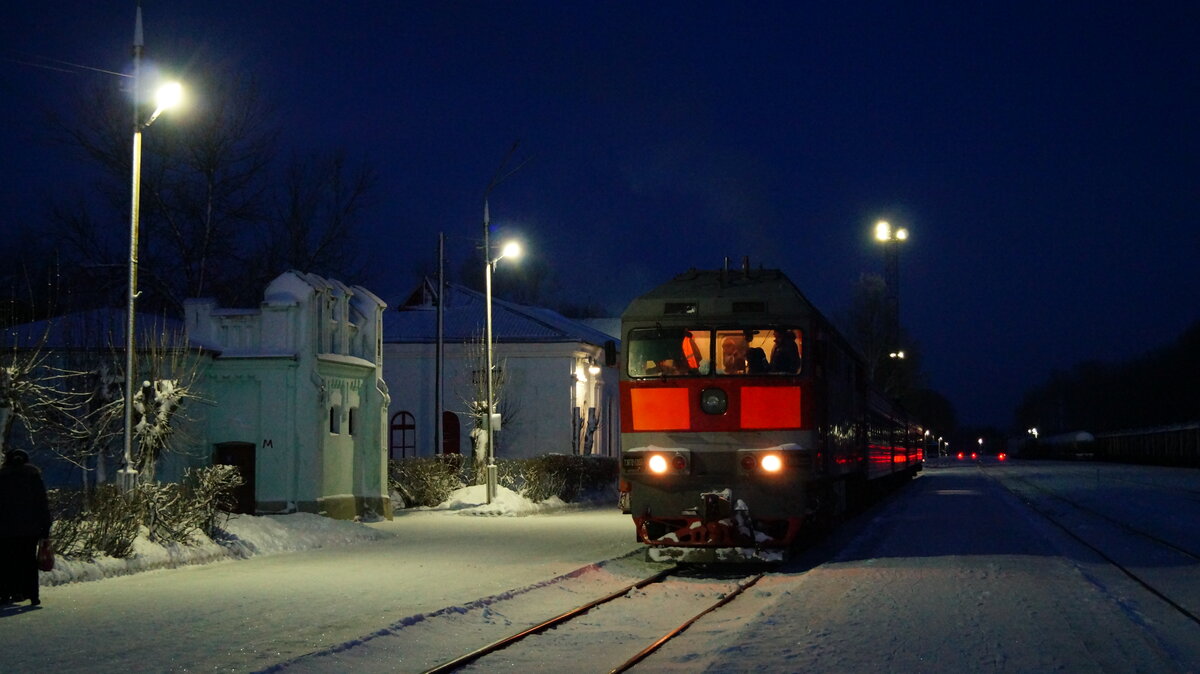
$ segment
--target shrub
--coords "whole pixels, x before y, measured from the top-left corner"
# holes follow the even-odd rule
[[[576,501],[581,495],[602,490],[611,485],[617,477],[617,463],[615,459],[604,457],[565,455],[545,455],[524,460],[523,481],[520,491],[524,496],[535,502],[557,497],[566,502]]]
[[[139,484],[137,491],[137,501],[142,513],[142,522],[148,528],[150,539],[157,542],[191,543],[195,532],[199,531],[211,537],[217,533],[218,523],[223,523],[233,503],[232,491],[243,482],[240,474],[235,466],[216,465],[198,469],[187,469],[183,483]]]
[[[125,493],[115,485],[108,484],[98,486],[92,493],[88,509],[79,514],[83,518],[80,525],[83,531],[81,556],[89,559],[98,554],[103,554],[116,558],[124,558],[130,555],[141,524],[141,510],[138,504],[136,491]]]
[[[402,507],[435,506],[445,501],[453,491],[464,485],[463,474],[465,462],[461,455],[441,455],[443,456],[392,460],[389,463],[389,488],[403,499]]]
[[[570,503],[585,494],[601,491],[614,485],[618,472],[617,460],[606,457],[564,455],[547,455],[533,458],[497,460],[497,483],[536,502],[556,497]],[[435,506],[445,501],[453,491],[467,484],[475,484],[474,463],[457,454],[438,457],[394,460],[390,462],[390,488],[404,500],[400,507]]]
[[[141,526],[145,526],[152,541],[192,544],[196,531],[202,531],[211,537],[217,534],[232,502],[232,491],[242,480],[236,468],[231,466],[212,466],[186,471],[184,483],[142,483],[126,493],[113,484],[99,485],[88,497],[81,491],[55,490],[48,492],[54,521],[51,534],[55,550],[64,557],[90,560],[101,554],[117,558],[129,557]]]
[[[191,485],[192,495],[192,506],[196,526],[211,537],[217,535],[235,506],[234,490],[245,482],[236,466],[222,465],[213,465],[208,467],[197,469],[189,469],[185,474],[185,484]]]

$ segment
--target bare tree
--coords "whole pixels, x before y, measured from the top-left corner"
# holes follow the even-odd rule
[[[38,347],[31,350],[13,349],[0,360],[0,452],[6,451],[11,445],[14,426],[18,422],[32,438],[42,431],[65,423],[82,404],[83,400],[66,389],[62,384],[78,374],[55,367],[48,362],[48,354],[43,348]]]
[[[367,160],[353,166],[341,152],[298,154],[281,174],[276,172],[278,130],[273,120],[280,118],[251,79],[230,68],[193,63],[188,76],[189,90],[197,92],[185,108],[164,115],[143,134],[139,268],[140,307],[179,314],[185,298],[210,296],[233,306],[255,301],[263,284],[290,267],[349,280],[361,276],[364,269],[356,253],[355,229],[369,207],[378,176]],[[132,117],[125,94],[115,82],[104,81],[75,115],[51,119],[58,139],[70,152],[98,169],[98,182],[74,194],[68,185],[50,208],[53,237],[71,275],[64,281],[86,290],[79,298],[94,306],[113,304],[127,286],[129,193]]]
[[[189,418],[187,408],[189,402],[204,400],[197,387],[203,362],[203,353],[189,348],[184,335],[165,331],[160,333],[158,341],[149,344],[139,372],[142,381],[131,397],[133,408],[133,466],[143,481],[154,481],[158,461],[166,453],[184,453],[192,443],[187,435]],[[108,406],[109,412],[123,414],[123,409],[118,406]]]
[[[477,369],[473,370],[469,384],[470,396],[460,399],[472,421],[473,458],[476,484],[483,484],[486,480],[487,455],[486,450],[486,425],[488,421],[488,406],[485,375],[487,358],[486,353],[487,346],[482,335],[477,337],[468,343],[469,348],[468,359],[479,364]],[[492,383],[493,409],[500,415],[502,428],[508,426],[518,418],[520,409],[519,403],[511,396],[507,395],[507,382],[506,361],[502,359],[494,364]],[[495,432],[497,451],[501,443],[501,434]]]
[[[365,161],[350,167],[342,150],[326,155],[311,155],[293,158],[284,178],[269,225],[269,232],[260,268],[273,275],[279,270],[293,269],[325,275],[360,277],[364,271],[358,249],[349,244],[354,240],[355,228],[368,205],[379,176],[374,167]]]

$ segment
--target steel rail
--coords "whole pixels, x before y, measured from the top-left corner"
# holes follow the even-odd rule
[[[711,612],[727,604],[747,589],[757,583],[766,573],[758,573],[746,582],[737,586],[734,590],[725,595],[722,599],[707,608],[664,635],[655,642],[621,665],[611,670],[609,674],[618,674],[626,671],[657,650],[668,641],[679,635],[701,618]]]
[[[1121,563],[1110,556],[1095,545],[1086,540],[1038,506],[1032,501],[1008,488],[997,478],[988,476],[1002,487],[1018,496],[1025,505],[1072,538],[1095,553],[1105,561],[1117,569],[1146,590],[1167,604],[1179,613],[1196,624],[1200,626],[1200,617],[1188,609],[1172,599]],[[1016,477],[1019,482],[1023,478]]]
[[[539,633],[589,611],[593,608],[624,596],[632,591],[660,581],[678,570],[678,566],[673,566],[593,601],[575,608],[527,629],[491,643],[464,655],[425,671],[424,674],[442,674],[456,670],[484,656],[507,647],[531,635]]]
[[[1008,476],[1009,479],[1022,482],[1039,491],[1072,506],[1077,509],[1106,521],[1132,534],[1143,537],[1200,562],[1200,554],[1164,539],[1156,535],[1111,517],[1099,511],[1079,503],[1021,476]]]

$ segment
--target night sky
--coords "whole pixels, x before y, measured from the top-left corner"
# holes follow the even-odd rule
[[[517,232],[554,273],[556,298],[603,305],[616,315],[636,295],[690,267],[718,268],[725,257],[783,269],[825,313],[836,316],[848,307],[852,285],[862,272],[882,273],[883,257],[870,228],[879,217],[911,229],[901,255],[901,321],[922,346],[930,385],[952,400],[962,423],[1007,425],[1023,391],[1079,361],[1127,359],[1174,340],[1200,313],[1200,3],[1190,2],[653,3],[595,2],[234,2],[222,0],[144,1],[146,56],[180,55],[179,61],[158,64],[187,80],[188,54],[216,55],[252,73],[278,110],[285,149],[346,151],[375,162],[382,178],[363,238],[375,258],[370,288],[393,305],[411,289],[418,268],[432,269],[438,231],[446,232],[453,270],[478,245],[483,191],[512,143],[525,165],[490,195],[491,213],[503,230]],[[128,73],[136,3],[135,2],[4,3],[0,52],[0,233],[43,218],[53,189],[87,187],[86,175],[47,139],[43,111],[66,105],[105,74],[43,68],[52,59]],[[186,124],[182,109],[160,123]]]

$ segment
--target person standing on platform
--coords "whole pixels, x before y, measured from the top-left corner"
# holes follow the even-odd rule
[[[33,607],[40,604],[37,554],[40,540],[50,537],[51,519],[46,490],[39,469],[30,463],[27,452],[18,449],[6,452],[0,471],[0,604],[28,600]]]

